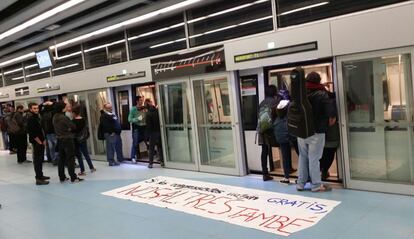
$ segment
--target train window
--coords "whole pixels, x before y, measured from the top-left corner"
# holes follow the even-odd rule
[[[214,3],[189,10],[186,12],[187,16],[189,37],[191,47],[198,46],[214,42],[217,42],[267,31],[273,30],[273,22],[271,1],[243,0],[237,1],[219,1]]]
[[[83,64],[81,50],[81,45],[75,45],[70,47],[64,48],[59,48],[55,50],[52,52],[54,60],[54,65],[52,69],[52,75],[55,76],[64,74],[72,72],[79,71],[83,70]]]
[[[296,0],[275,0],[277,9],[277,17],[278,27],[286,27],[336,16],[373,8],[406,1],[408,0],[379,0],[375,1],[369,0],[361,0],[357,1],[353,0],[337,0],[333,1],[319,0],[308,1]]]
[[[184,49],[186,48],[186,42],[184,20],[183,14],[180,14],[154,22],[127,29],[129,48],[131,59],[136,59]]]
[[[102,37],[83,43],[84,49],[85,61],[85,65],[87,69],[101,66],[123,62],[127,61],[125,40],[124,31],[120,31],[115,33]]]
[[[26,81],[32,81],[45,78],[50,77],[50,69],[48,68],[40,69],[36,59],[34,58],[29,60],[28,60],[23,63],[24,67],[25,77],[26,77]]]
[[[24,76],[23,72],[22,63],[19,63],[9,66],[3,68],[3,75],[6,87],[7,86],[22,83],[24,83]]]
[[[257,75],[251,75],[249,76],[244,76],[240,77],[241,96],[242,102],[242,106],[243,130],[256,130],[257,124],[257,111],[259,102],[258,101],[258,79]]]

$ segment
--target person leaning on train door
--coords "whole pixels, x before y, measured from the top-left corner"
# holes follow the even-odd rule
[[[335,108],[324,85],[321,84],[321,78],[319,74],[315,72],[311,72],[306,77],[306,81],[307,97],[312,107],[313,122],[315,130],[315,134],[306,138],[298,138],[299,154],[299,165],[297,185],[296,187],[298,191],[304,190],[304,186],[310,177],[311,190],[314,192],[330,191],[332,189],[327,185],[321,183],[320,164],[319,160],[322,156],[325,143],[325,134],[329,126],[334,124],[336,120]]]
[[[128,116],[128,120],[132,125],[132,136],[131,157],[131,161],[136,164],[136,159],[138,158],[139,144],[141,142],[145,140],[146,138],[146,130],[145,117],[147,109],[146,108],[144,104],[144,97],[142,96],[137,96],[136,105],[137,106],[132,107],[130,111]]]

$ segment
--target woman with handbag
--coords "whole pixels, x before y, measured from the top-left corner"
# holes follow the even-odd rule
[[[73,122],[76,126],[76,130],[74,131],[75,135],[75,147],[76,157],[77,157],[81,172],[77,175],[86,175],[82,155],[84,156],[86,160],[90,170],[93,174],[96,170],[93,165],[87,148],[87,141],[89,137],[90,136],[88,127],[87,127],[85,119],[80,115],[81,108],[80,105],[76,105],[72,108],[73,118]]]

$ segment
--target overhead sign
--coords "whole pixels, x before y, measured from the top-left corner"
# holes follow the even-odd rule
[[[29,88],[27,85],[26,87],[16,88],[15,89],[15,93],[16,97],[22,96],[29,95]]]
[[[234,56],[234,62],[237,63],[254,60],[265,58],[291,54],[309,51],[317,50],[318,46],[317,42],[310,42],[308,43],[307,43],[295,45],[267,50],[263,51],[255,52],[248,53]]]
[[[125,74],[110,76],[107,77],[107,82],[112,82],[117,81],[130,79],[137,78],[141,78],[146,76],[146,72],[144,71],[140,71],[138,72],[134,72]]]
[[[199,50],[184,54],[177,54],[165,57],[153,59],[152,58],[151,63],[152,75],[154,80],[170,79],[182,76],[187,76],[206,73],[224,71],[226,70],[225,63],[224,53],[224,49],[223,45],[218,47],[210,48]]]
[[[219,220],[242,226],[256,229],[280,235],[287,236],[291,234],[310,227],[316,224],[325,216],[341,203],[336,201],[272,192],[258,190],[224,185],[167,177],[157,177],[102,193],[104,195],[111,196],[124,199],[179,211],[212,219]]]
[[[0,93],[0,99],[4,99],[9,98],[9,94],[4,94]]]

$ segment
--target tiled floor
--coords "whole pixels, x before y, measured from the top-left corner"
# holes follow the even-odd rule
[[[57,176],[57,168],[49,164],[44,164],[44,173],[52,177],[50,186],[36,186],[34,182],[33,164],[17,164],[14,156],[0,151],[0,203],[4,206],[0,210],[0,239],[33,239],[98,238],[137,239],[154,238],[183,239],[188,238],[195,239],[212,238],[217,239],[244,238],[248,239],[285,238],[277,235],[180,212],[101,195],[100,193],[159,175],[182,178],[285,193],[336,200],[342,203],[316,225],[308,229],[292,234],[289,238],[330,239],[370,238],[383,239],[414,239],[414,197],[338,189],[326,193],[297,192],[294,186],[286,186],[275,181],[263,182],[259,176],[236,177],[159,168],[147,169],[146,165],[134,165],[124,164],[119,167],[108,167],[102,162],[94,162],[98,172],[85,176],[86,181],[76,184],[60,183]]]

